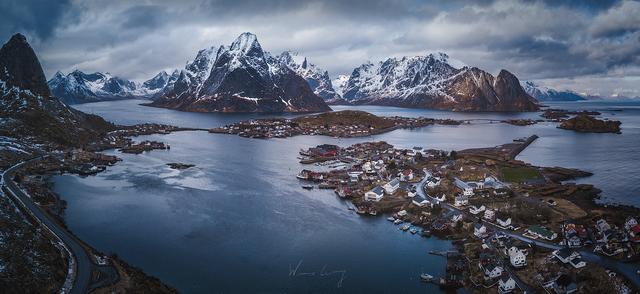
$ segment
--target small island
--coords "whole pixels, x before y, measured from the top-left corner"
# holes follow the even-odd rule
[[[235,134],[243,137],[256,138],[283,138],[301,135],[321,135],[344,138],[369,136],[388,132],[398,129],[408,129],[422,127],[436,124],[447,125],[458,125],[463,122],[449,119],[437,119],[420,117],[414,118],[396,116],[390,117],[377,116],[368,112],[360,111],[345,110],[334,112],[327,112],[319,114],[301,116],[293,119],[277,118],[244,121],[218,128],[210,129],[209,132],[214,133]]]
[[[570,111],[563,109],[555,109],[551,108],[546,110],[545,110],[540,116],[549,120],[559,122],[563,121],[568,118],[569,118],[570,115],[577,115],[582,114],[595,116],[597,115],[601,115],[601,113],[596,111]]]
[[[570,119],[563,121],[558,127],[558,128],[577,131],[577,132],[600,133],[615,133],[620,134],[621,132],[620,126],[622,122],[618,121],[602,120],[594,118],[593,116],[583,113],[581,113]]]
[[[167,163],[166,165],[173,169],[181,170],[190,168],[195,166],[194,164],[176,163]]]

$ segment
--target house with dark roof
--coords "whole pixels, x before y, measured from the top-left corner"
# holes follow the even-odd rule
[[[365,199],[365,201],[375,201],[377,202],[381,200],[384,196],[384,189],[378,185],[371,190],[365,193],[364,197]]]

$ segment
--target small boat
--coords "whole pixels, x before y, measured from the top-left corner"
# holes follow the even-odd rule
[[[421,273],[423,274],[420,274],[420,277],[422,281],[426,282],[430,282],[432,281],[434,277],[431,275],[425,273]]]
[[[404,225],[399,228],[399,229],[403,231],[405,231],[409,230],[410,226],[408,225]]]
[[[376,210],[373,210],[369,211],[369,214],[373,216],[376,216],[377,215],[377,211]]]
[[[411,228],[410,231],[411,234],[416,234],[417,233],[417,229],[413,228]]]
[[[391,222],[394,222],[395,220],[395,218],[393,217],[388,217],[387,220]]]
[[[404,222],[400,219],[396,219],[394,222],[394,224],[398,225],[399,224],[403,223]]]
[[[422,232],[422,236],[425,237],[431,237],[431,233],[432,234],[430,230],[423,230]]]
[[[307,190],[311,190],[315,187],[312,185],[303,185],[302,188]]]

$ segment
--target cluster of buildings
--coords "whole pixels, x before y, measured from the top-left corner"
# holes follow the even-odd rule
[[[272,119],[266,119],[242,121],[231,125],[226,125],[219,128],[210,129],[209,131],[213,133],[223,133],[239,135],[239,136],[253,138],[284,138],[302,134],[302,131],[298,124],[289,119],[276,118]]]
[[[428,237],[432,234],[465,240],[466,243],[482,244],[482,248],[471,253],[465,251],[465,256],[476,256],[472,263],[464,263],[455,271],[448,272],[445,280],[457,285],[466,279],[467,271],[477,274],[477,283],[496,288],[499,294],[523,290],[520,285],[522,277],[520,273],[529,273],[538,269],[536,265],[541,258],[552,260],[555,268],[538,283],[530,280],[525,286],[542,287],[552,293],[569,293],[578,289],[576,271],[592,269],[582,257],[577,250],[592,243],[597,244],[595,251],[613,255],[632,250],[621,244],[640,242],[640,226],[635,218],[629,218],[620,227],[609,225],[604,219],[595,221],[593,226],[588,226],[569,220],[558,223],[557,219],[541,219],[541,214],[532,213],[532,219],[525,219],[519,214],[529,209],[553,209],[541,201],[526,198],[517,184],[505,184],[496,177],[496,169],[481,161],[461,159],[441,151],[418,149],[406,150],[396,149],[384,142],[359,143],[346,148],[329,145],[320,145],[300,153],[311,158],[333,158],[345,163],[344,168],[325,171],[303,171],[299,176],[304,179],[325,183],[331,183],[338,195],[351,199],[358,213],[391,213],[389,220],[401,226],[402,230]],[[564,246],[561,250],[534,249],[533,240]],[[423,183],[428,198],[424,198],[425,193],[417,193],[415,185],[419,182]]]

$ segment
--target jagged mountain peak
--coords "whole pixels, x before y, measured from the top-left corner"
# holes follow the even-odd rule
[[[536,101],[525,92],[520,85],[517,77],[504,69],[495,77],[479,68],[466,66],[461,62],[451,58],[445,53],[437,52],[418,56],[390,57],[376,64],[368,62],[354,69],[347,81],[343,77],[339,82],[345,84],[342,94],[345,100],[351,103],[365,104],[376,104],[398,106],[447,109],[463,111],[485,110],[490,111],[527,111],[537,109]]]
[[[113,126],[97,116],[86,114],[69,107],[57,99],[51,97],[42,68],[36,55],[24,36],[16,33],[0,50],[0,92],[0,116],[7,119],[0,126],[0,132],[18,136],[31,136],[35,138],[57,143],[67,146],[79,146],[95,135],[109,129]],[[59,79],[62,73],[58,73],[54,76]]]
[[[245,32],[240,35],[234,41],[231,45],[229,50],[235,53],[235,52],[243,54],[248,55],[252,53],[256,53],[263,54],[262,48],[258,41],[257,36],[254,34],[249,32]]]
[[[340,95],[337,94],[333,87],[328,71],[322,69],[310,62],[307,57],[299,55],[297,52],[284,51],[275,58],[292,70],[305,79],[315,94],[321,97],[325,100],[330,100],[340,98]]]
[[[14,86],[23,89],[28,89],[37,95],[45,97],[50,96],[50,92],[46,82],[46,78],[39,61],[34,51],[27,41],[24,35],[17,33],[11,37],[9,41],[0,48],[0,80],[4,81],[9,86]]]
[[[187,64],[187,70],[182,72],[170,91],[151,105],[191,111],[222,112],[242,112],[323,111],[329,109],[319,96],[314,94],[304,79],[279,58],[271,55],[263,50],[256,36],[250,33],[242,33],[228,46],[220,46],[216,54],[209,71],[198,70],[198,73],[204,73],[201,79],[194,75]]]

